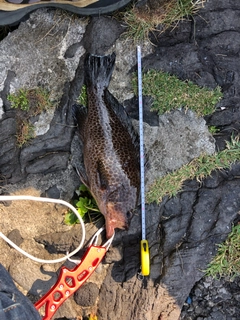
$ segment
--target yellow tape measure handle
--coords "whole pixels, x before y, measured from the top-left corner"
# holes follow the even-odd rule
[[[141,240],[141,272],[143,276],[148,276],[150,272],[150,265],[149,250],[148,241],[146,240]]]

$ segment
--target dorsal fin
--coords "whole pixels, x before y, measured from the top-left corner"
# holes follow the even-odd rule
[[[110,107],[114,112],[117,116],[123,125],[129,133],[132,139],[133,144],[138,150],[139,148],[139,139],[138,135],[135,130],[132,124],[131,118],[128,115],[125,109],[122,104],[120,104],[116,98],[106,89],[105,91],[104,89],[104,96],[106,100],[106,105]]]

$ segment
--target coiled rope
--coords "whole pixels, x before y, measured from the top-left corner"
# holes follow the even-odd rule
[[[72,210],[79,220],[81,225],[82,231],[82,238],[79,245],[75,250],[61,258],[50,260],[41,259],[33,256],[22,249],[13,242],[1,232],[0,233],[0,237],[3,239],[10,245],[18,251],[27,257],[34,261],[41,263],[57,263],[62,262],[68,259],[78,252],[82,247],[84,243],[85,239],[85,235],[86,235],[84,222],[78,212],[72,205],[65,201],[60,199],[56,199],[39,197],[23,195],[15,196],[9,196],[1,195],[0,197],[0,201],[8,201],[25,200],[43,202],[59,204],[66,206]]]

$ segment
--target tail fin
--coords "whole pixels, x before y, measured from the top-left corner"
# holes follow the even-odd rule
[[[87,86],[97,86],[98,89],[104,89],[108,87],[113,70],[115,62],[115,57],[116,57],[115,53],[110,54],[112,55],[104,56],[97,56],[89,54],[87,56],[85,60],[85,81]]]

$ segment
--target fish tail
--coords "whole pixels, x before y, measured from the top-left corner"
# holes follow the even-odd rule
[[[85,61],[85,81],[87,86],[93,86],[97,88],[98,89],[104,89],[108,87],[110,81],[114,66],[116,56],[114,52],[110,55],[104,56],[99,56],[88,54]]]

